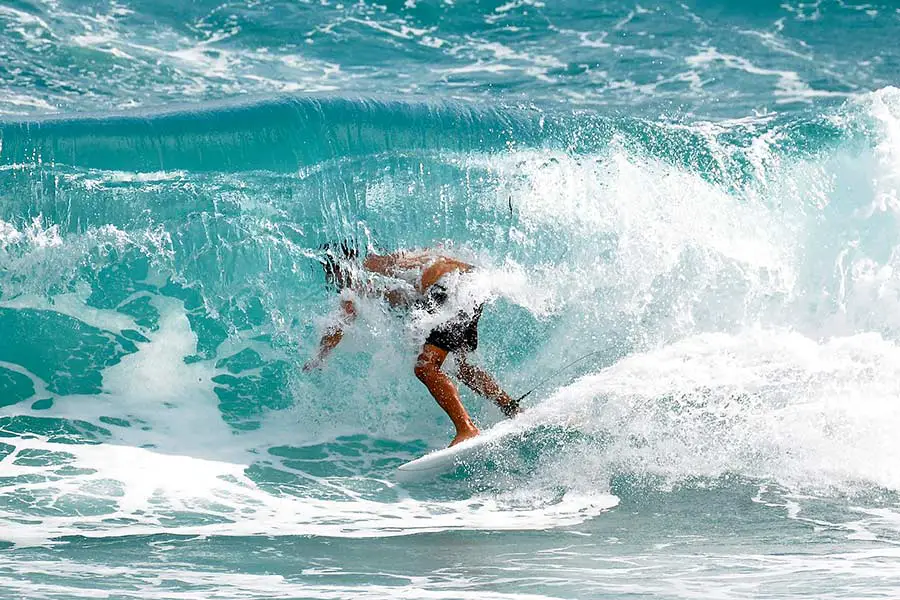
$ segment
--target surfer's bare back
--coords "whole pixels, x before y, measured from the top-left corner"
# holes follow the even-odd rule
[[[415,365],[415,374],[451,419],[456,429],[456,434],[450,446],[478,435],[478,430],[462,403],[456,386],[441,368],[449,353],[455,354],[458,379],[476,393],[495,402],[507,417],[511,417],[518,413],[518,403],[502,390],[490,374],[468,361],[468,355],[478,346],[478,324],[483,308],[483,302],[469,309],[461,308],[452,317],[433,328],[427,337]],[[411,298],[395,289],[379,291],[380,295],[393,305],[419,305],[433,314],[448,303],[453,286],[458,284],[459,277],[447,277],[452,274],[463,276],[473,270],[473,266],[454,258],[425,251],[415,252],[401,252],[385,255],[368,254],[361,264],[365,271],[404,281],[413,288],[416,298]],[[307,371],[321,366],[325,358],[342,340],[344,327],[355,320],[357,310],[352,296],[343,291],[364,292],[354,279],[352,266],[358,258],[355,248],[347,242],[326,246],[323,263],[327,283],[341,293],[341,319],[326,331],[321,339],[317,355],[304,366]]]

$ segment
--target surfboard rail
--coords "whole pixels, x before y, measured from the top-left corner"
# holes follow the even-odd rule
[[[481,452],[488,450],[491,445],[519,430],[514,425],[513,421],[505,421],[498,424],[477,436],[451,447],[434,450],[418,458],[403,464],[397,467],[397,479],[401,481],[408,481],[441,475],[452,471],[469,459],[473,458]]]

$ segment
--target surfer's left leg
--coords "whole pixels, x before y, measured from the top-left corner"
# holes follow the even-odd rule
[[[456,435],[450,446],[478,435],[479,431],[463,405],[456,387],[450,379],[441,369],[448,353],[448,351],[426,342],[419,356],[415,368],[415,373],[417,377],[428,389],[439,405],[450,417],[456,429]]]
[[[466,353],[460,352],[456,354],[457,370],[457,375],[464,384],[478,394],[493,401],[507,417],[512,417],[519,413],[519,404],[505,392],[487,371],[469,362]]]

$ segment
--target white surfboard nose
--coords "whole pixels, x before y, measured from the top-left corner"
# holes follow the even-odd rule
[[[504,438],[520,430],[514,421],[506,420],[472,438],[464,441],[454,446],[433,451],[419,458],[397,467],[396,476],[397,481],[404,482],[422,480],[436,477],[451,472],[467,461],[476,457],[483,452],[490,452],[490,447],[499,442]]]

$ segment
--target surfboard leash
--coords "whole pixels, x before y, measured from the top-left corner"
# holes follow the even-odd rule
[[[517,408],[520,402],[531,394],[544,384],[555,377],[568,368],[575,365],[592,356],[600,353],[604,350],[596,350],[585,354],[561,367],[548,376],[538,382],[537,384],[524,394],[517,398],[514,402]]]

